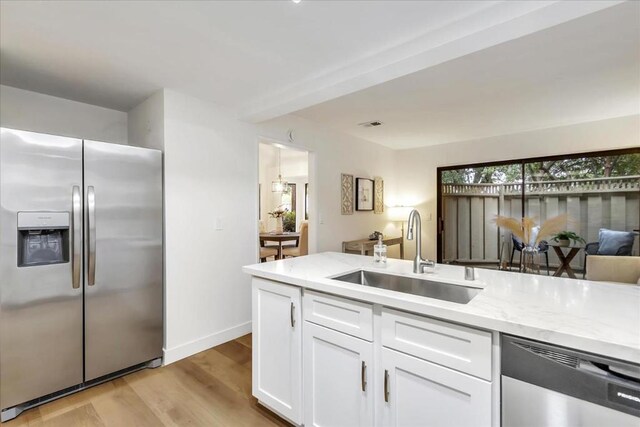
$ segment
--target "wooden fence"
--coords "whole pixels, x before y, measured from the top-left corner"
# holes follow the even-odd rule
[[[473,263],[498,262],[501,242],[506,241],[505,249],[511,254],[511,235],[496,228],[493,220],[497,214],[518,218],[522,217],[522,193],[524,184],[525,200],[525,216],[537,218],[539,223],[551,217],[564,213],[568,214],[567,230],[574,231],[588,242],[598,241],[598,232],[600,228],[631,231],[640,228],[640,176],[533,182],[508,184],[442,184],[444,230],[443,241],[443,260]],[[583,254],[579,254],[572,263],[573,268],[583,269]],[[559,262],[551,249],[550,262],[554,267]],[[634,255],[638,254],[638,238],[634,244]],[[518,252],[513,260],[517,262]]]

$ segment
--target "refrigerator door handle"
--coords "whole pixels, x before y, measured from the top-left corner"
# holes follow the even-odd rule
[[[96,236],[95,209],[95,191],[93,186],[89,186],[87,189],[87,206],[88,210],[87,215],[88,234],[87,238],[89,255],[88,256],[88,285],[92,287],[95,283],[96,255]]]
[[[81,246],[82,242],[81,235],[81,226],[82,222],[81,211],[81,201],[80,186],[73,186],[72,189],[72,242],[72,288],[76,289],[80,287],[81,259]]]

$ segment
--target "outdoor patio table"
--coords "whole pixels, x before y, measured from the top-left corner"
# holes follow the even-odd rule
[[[573,259],[583,248],[583,246],[561,246],[557,243],[549,243],[549,246],[553,247],[553,248],[561,263],[552,276],[558,277],[562,275],[565,271],[570,278],[577,278],[573,270],[570,265],[570,263]],[[568,249],[568,253],[567,251],[566,255],[563,249]]]

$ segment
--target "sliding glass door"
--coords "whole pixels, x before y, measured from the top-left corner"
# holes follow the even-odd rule
[[[525,216],[533,218],[539,224],[552,217],[562,214],[567,214],[566,230],[575,232],[587,242],[598,242],[599,229],[604,228],[620,231],[635,231],[640,227],[640,150],[619,150],[610,152],[521,160],[517,161],[443,168],[438,168],[439,192],[439,217],[438,254],[440,262],[484,266],[496,269],[501,259],[515,269],[520,258],[510,233],[498,229],[493,222],[496,215],[518,218]],[[583,270],[584,256],[575,256],[571,264],[574,269]],[[549,259],[552,270],[560,264],[554,252],[549,250]],[[638,255],[638,239],[636,238],[632,254]],[[515,258],[511,264],[511,253]]]

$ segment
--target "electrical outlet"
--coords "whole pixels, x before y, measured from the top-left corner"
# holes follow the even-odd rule
[[[221,217],[216,217],[215,222],[215,230],[220,231],[218,230],[223,230],[223,221]]]

